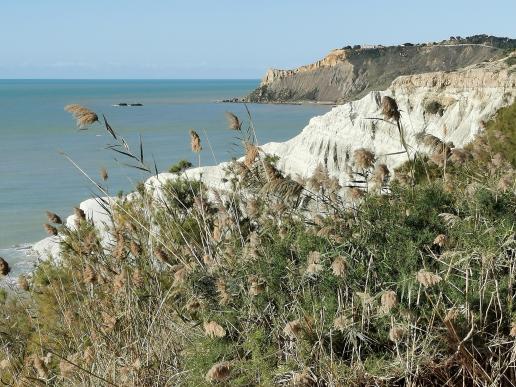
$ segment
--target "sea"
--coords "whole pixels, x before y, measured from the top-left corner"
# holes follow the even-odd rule
[[[106,148],[114,142],[103,125],[97,123],[79,131],[71,115],[64,110],[65,105],[73,103],[84,105],[97,113],[101,119],[104,115],[112,127],[127,140],[130,147],[138,153],[141,136],[145,159],[161,173],[182,159],[198,164],[190,149],[189,129],[199,132],[203,146],[200,161],[202,165],[213,165],[242,155],[242,149],[236,146],[236,133],[228,129],[224,111],[230,111],[240,117],[246,128],[249,120],[244,104],[219,102],[223,100],[246,95],[260,84],[258,80],[0,80],[0,254],[12,267],[11,278],[32,270],[37,258],[30,253],[31,244],[47,236],[42,226],[47,221],[45,211],[55,212],[65,219],[79,203],[97,193],[94,186],[63,154],[67,155],[86,173],[98,181],[100,168],[106,168],[109,176],[106,185],[110,194],[132,191],[137,183],[149,177],[145,173],[126,166],[124,157]],[[318,105],[248,104],[259,142],[284,141],[298,134],[312,117],[326,113],[331,107]],[[139,104],[144,106],[123,107],[115,106],[120,103]]]

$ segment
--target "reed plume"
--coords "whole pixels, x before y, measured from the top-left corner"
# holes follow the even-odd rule
[[[46,214],[49,222],[56,224],[61,224],[63,223],[61,218],[56,214],[49,211],[46,211]]]
[[[29,289],[29,283],[26,276],[23,275],[18,277],[18,282],[17,280],[18,286],[19,288],[25,291],[28,291]],[[1,271],[1,266],[0,268],[0,273]]]
[[[43,226],[46,232],[51,236],[56,236],[58,235],[58,231],[57,228],[49,224],[43,224]]]
[[[230,376],[230,364],[227,362],[220,362],[213,365],[207,373],[205,377],[206,380],[213,383],[218,382],[223,382],[228,380]]]
[[[0,275],[5,276],[9,274],[11,270],[9,265],[7,261],[4,260],[4,258],[0,257]]]
[[[337,330],[343,333],[349,327],[351,323],[350,319],[343,315],[336,317],[333,322],[333,327]]]
[[[392,326],[389,332],[389,340],[396,343],[403,339],[403,338],[406,334],[406,329],[402,327],[398,326]]]
[[[83,128],[88,125],[92,124],[99,121],[97,114],[87,108],[77,104],[72,104],[65,106],[65,110],[73,115],[76,120],[76,123],[79,128]]]
[[[382,112],[384,116],[388,119],[394,118],[395,121],[399,121],[400,117],[400,113],[396,102],[393,98],[388,96],[383,96],[381,102]]]
[[[97,282],[97,276],[95,272],[92,267],[88,265],[84,270],[82,274],[83,278],[83,282],[86,284],[93,284]]]
[[[347,263],[346,258],[342,256],[337,256],[334,260],[331,266],[334,275],[338,277],[345,277],[348,264]]]
[[[106,168],[104,167],[102,167],[100,171],[100,176],[103,181],[107,181],[109,176],[108,177],[108,172]]]
[[[207,321],[203,323],[203,327],[206,335],[212,338],[216,338],[214,337],[220,338],[224,337],[226,335],[226,331],[225,330],[221,325],[214,321],[211,321],[207,322]]]
[[[398,304],[398,301],[397,296],[395,292],[391,290],[384,292],[381,297],[381,311],[385,313],[387,313]]]
[[[229,128],[233,130],[241,130],[241,128],[242,124],[237,116],[231,112],[227,111],[226,113],[225,111],[226,120],[227,118]]]
[[[436,236],[433,242],[433,244],[438,246],[440,247],[444,247],[444,246],[447,242],[447,236],[443,234],[440,234]]]
[[[283,333],[287,336],[293,339],[297,338],[302,332],[302,330],[303,330],[301,321],[298,319],[291,321],[286,324],[283,329]]]
[[[417,281],[421,284],[426,288],[432,287],[433,286],[439,283],[442,279],[440,276],[435,274],[431,272],[426,271],[423,269],[417,273],[416,277]]]
[[[250,143],[246,142],[245,145],[245,154],[244,163],[246,167],[250,168],[258,156],[259,154],[260,148]]]
[[[191,129],[190,131],[191,147],[192,151],[195,153],[199,153],[202,149],[201,142],[200,138],[198,134],[195,130]]]
[[[375,156],[373,152],[367,149],[363,148],[359,148],[354,151],[354,156],[355,162],[358,167],[362,169],[367,169],[371,168],[374,164],[375,158]]]
[[[37,374],[40,379],[47,379],[48,377],[48,370],[42,358],[37,355],[33,355],[32,363],[35,370],[36,370]]]

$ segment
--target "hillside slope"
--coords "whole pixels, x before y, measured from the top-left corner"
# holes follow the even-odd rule
[[[259,87],[243,100],[250,102],[302,102],[306,101],[340,103],[360,98],[372,90],[383,90],[389,86],[393,80],[399,76],[437,71],[451,71],[471,65],[499,58],[506,52],[516,47],[516,39],[490,37],[483,35],[472,37],[445,41],[438,43],[413,45],[409,43],[399,46],[347,47],[333,50],[324,58],[314,63],[291,70],[268,69]]]

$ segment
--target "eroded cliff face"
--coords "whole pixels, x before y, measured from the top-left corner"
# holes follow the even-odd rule
[[[353,162],[352,155],[356,149],[364,147],[374,152],[378,163],[385,163],[391,171],[407,160],[397,128],[393,123],[383,120],[378,102],[384,96],[391,96],[397,101],[401,114],[401,124],[411,154],[418,151],[425,152],[425,148],[416,141],[416,134],[423,132],[434,135],[448,142],[453,142],[456,147],[461,147],[472,140],[483,128],[483,123],[488,120],[501,108],[514,102],[516,95],[516,54],[508,58],[472,66],[453,72],[435,72],[399,77],[383,92],[374,91],[357,100],[336,107],[324,115],[312,118],[299,135],[284,143],[269,143],[261,146],[264,153],[278,156],[278,168],[295,178],[311,176],[318,165],[324,165],[331,176],[337,177],[342,186],[349,184],[347,171]],[[190,179],[202,180],[207,186],[222,189],[231,189],[225,178],[226,162],[218,165],[189,169],[183,175]],[[81,203],[81,207],[98,228],[107,245],[110,240],[110,221],[101,205],[91,199]],[[59,255],[59,237],[50,237],[34,245],[34,249],[42,257]],[[160,188],[167,180],[177,178],[177,174],[163,173],[146,181],[146,187],[160,196]],[[73,215],[67,219],[67,225],[73,229],[76,222]],[[114,203],[117,198],[103,198],[108,203]],[[138,193],[129,194],[127,200]],[[430,106],[440,106],[431,110]]]
[[[307,101],[341,103],[362,97],[372,90],[382,90],[388,87],[393,80],[399,76],[438,71],[450,71],[486,61],[498,59],[503,56],[505,49],[489,45],[493,41],[488,40],[485,44],[472,44],[466,41],[448,41],[433,45],[417,45],[405,46],[353,48],[332,50],[323,60],[291,70],[270,69],[263,78],[259,87],[243,100],[251,102],[294,102]],[[508,44],[516,45],[516,40],[508,39]]]

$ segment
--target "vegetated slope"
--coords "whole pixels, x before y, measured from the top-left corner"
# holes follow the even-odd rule
[[[456,38],[438,43],[384,47],[380,46],[370,46],[366,47],[356,46],[333,50],[323,59],[315,63],[290,70],[269,69],[259,87],[243,100],[252,102],[290,102],[303,101],[336,102],[341,103],[359,98],[373,90],[384,90],[397,76],[437,71],[451,71],[474,64],[499,58],[516,47],[516,39],[491,37],[484,34],[468,38]]]

